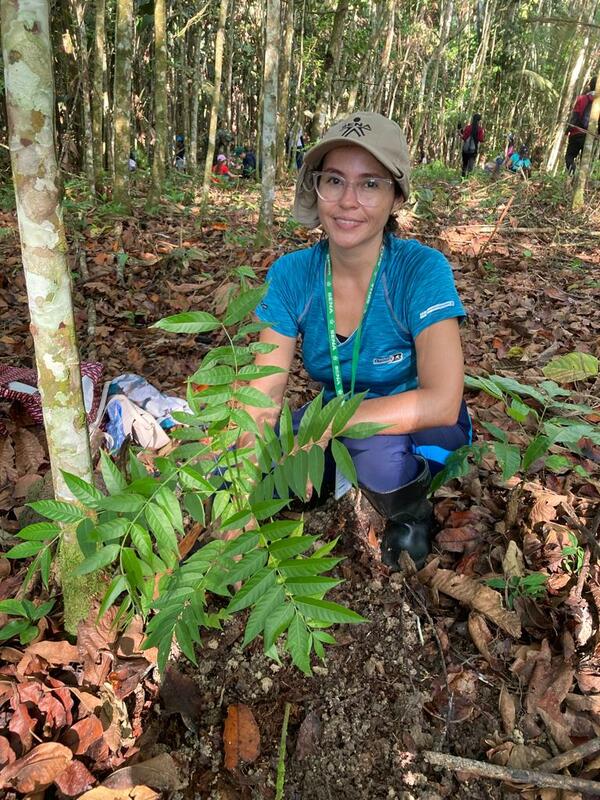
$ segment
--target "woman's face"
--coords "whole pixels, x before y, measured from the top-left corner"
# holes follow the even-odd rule
[[[358,201],[355,189],[350,183],[373,177],[392,179],[391,173],[373,156],[361,147],[355,146],[341,146],[331,151],[325,156],[321,170],[343,177],[347,183],[344,193],[338,201],[328,202],[318,197],[318,211],[322,227],[328,235],[331,243],[343,250],[370,245],[379,246],[384,228],[395,202],[394,184],[386,184],[381,197],[376,206],[368,207],[361,205]]]

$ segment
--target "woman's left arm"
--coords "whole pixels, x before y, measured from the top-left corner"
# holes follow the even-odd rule
[[[433,427],[454,425],[457,421],[463,394],[464,366],[458,321],[453,318],[440,321],[424,329],[415,340],[419,388],[401,394],[365,400],[353,417],[350,424],[361,422],[374,422],[387,425],[382,434],[406,434]]]

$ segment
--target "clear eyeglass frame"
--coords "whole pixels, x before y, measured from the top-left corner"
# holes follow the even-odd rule
[[[375,176],[366,177],[356,181],[351,181],[336,173],[325,171],[313,171],[312,176],[312,187],[323,202],[338,202],[344,194],[347,186],[353,187],[357,201],[363,207],[375,207],[385,198],[385,192],[377,190],[377,186],[368,189],[365,185],[368,181],[373,181],[381,188],[394,185],[394,180]],[[328,185],[330,191],[326,192],[330,196],[323,196],[323,187],[318,185],[323,176],[335,178],[339,183]]]

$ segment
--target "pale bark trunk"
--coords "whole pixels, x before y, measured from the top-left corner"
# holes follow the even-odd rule
[[[596,78],[595,91],[595,96],[591,107],[589,123],[583,151],[581,157],[581,162],[577,173],[574,193],[572,203],[572,211],[580,211],[584,205],[584,197],[586,184],[592,162],[592,152],[598,129],[598,120],[600,117],[600,76]]]
[[[386,38],[384,44],[380,68],[380,81],[375,94],[373,106],[376,111],[383,113],[383,107],[386,89],[389,91],[390,81],[390,60],[394,37],[396,0],[387,0],[384,13],[385,21],[384,27],[387,29]]]
[[[154,116],[155,141],[152,174],[152,195],[155,201],[159,199],[165,178],[167,142],[168,137],[167,126],[167,111],[168,105],[167,82],[166,18],[166,0],[155,0],[154,9]]]
[[[62,471],[68,471],[88,481],[92,481],[92,467],[83,398],[73,310],[70,273],[66,258],[67,247],[62,216],[59,175],[54,144],[54,89],[47,0],[28,0],[27,5],[18,0],[1,0],[0,4],[10,149],[23,261],[38,375],[38,386],[42,401],[55,498],[69,501],[74,500],[63,479]],[[64,527],[59,557],[59,574],[63,588],[65,607],[65,626],[72,632],[79,621],[87,616],[97,580],[93,577],[73,578],[72,569],[83,559],[73,527]]]
[[[280,78],[279,95],[279,107],[277,131],[277,180],[283,180],[287,172],[287,165],[285,145],[286,132],[290,131],[289,120],[289,95],[293,34],[294,6],[294,0],[287,0],[284,29],[284,38],[279,73]],[[291,148],[292,142],[291,133],[289,143]]]
[[[220,6],[218,26],[215,43],[214,72],[214,87],[211,108],[207,148],[202,189],[203,198],[206,199],[210,183],[215,146],[221,91],[222,70],[226,20],[228,7],[228,0],[220,0]]]
[[[273,211],[275,195],[276,145],[277,110],[279,41],[280,37],[280,0],[267,0],[265,28],[266,32],[263,83],[262,148],[261,199],[260,212],[257,230],[256,243],[260,246],[269,242],[272,237]]]
[[[106,78],[106,40],[105,17],[105,0],[96,0],[95,9],[94,58],[92,102],[92,107],[94,178],[96,192],[103,192],[104,188],[104,125],[103,127]]]
[[[227,30],[225,54],[226,58],[225,81],[223,96],[223,118],[226,131],[232,132],[232,108],[233,100],[232,96],[233,84],[233,66],[235,58],[235,51],[234,36],[236,35],[235,24],[234,7],[232,3],[229,9],[229,13],[232,17],[231,22]]]
[[[124,207],[129,207],[129,155],[131,147],[131,95],[133,39],[134,5],[133,0],[117,0],[115,39],[115,53],[113,109],[114,143],[113,168],[113,200]]]

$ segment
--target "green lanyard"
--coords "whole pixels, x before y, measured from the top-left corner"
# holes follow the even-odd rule
[[[335,315],[331,260],[328,252],[326,257],[325,270],[325,293],[327,324],[330,354],[335,390],[338,396],[345,396],[343,384],[336,331]],[[371,277],[360,322],[356,331],[352,359],[350,396],[354,395],[356,377],[360,352],[362,325],[372,297],[374,287],[383,257],[384,247],[382,243],[378,260]]]

